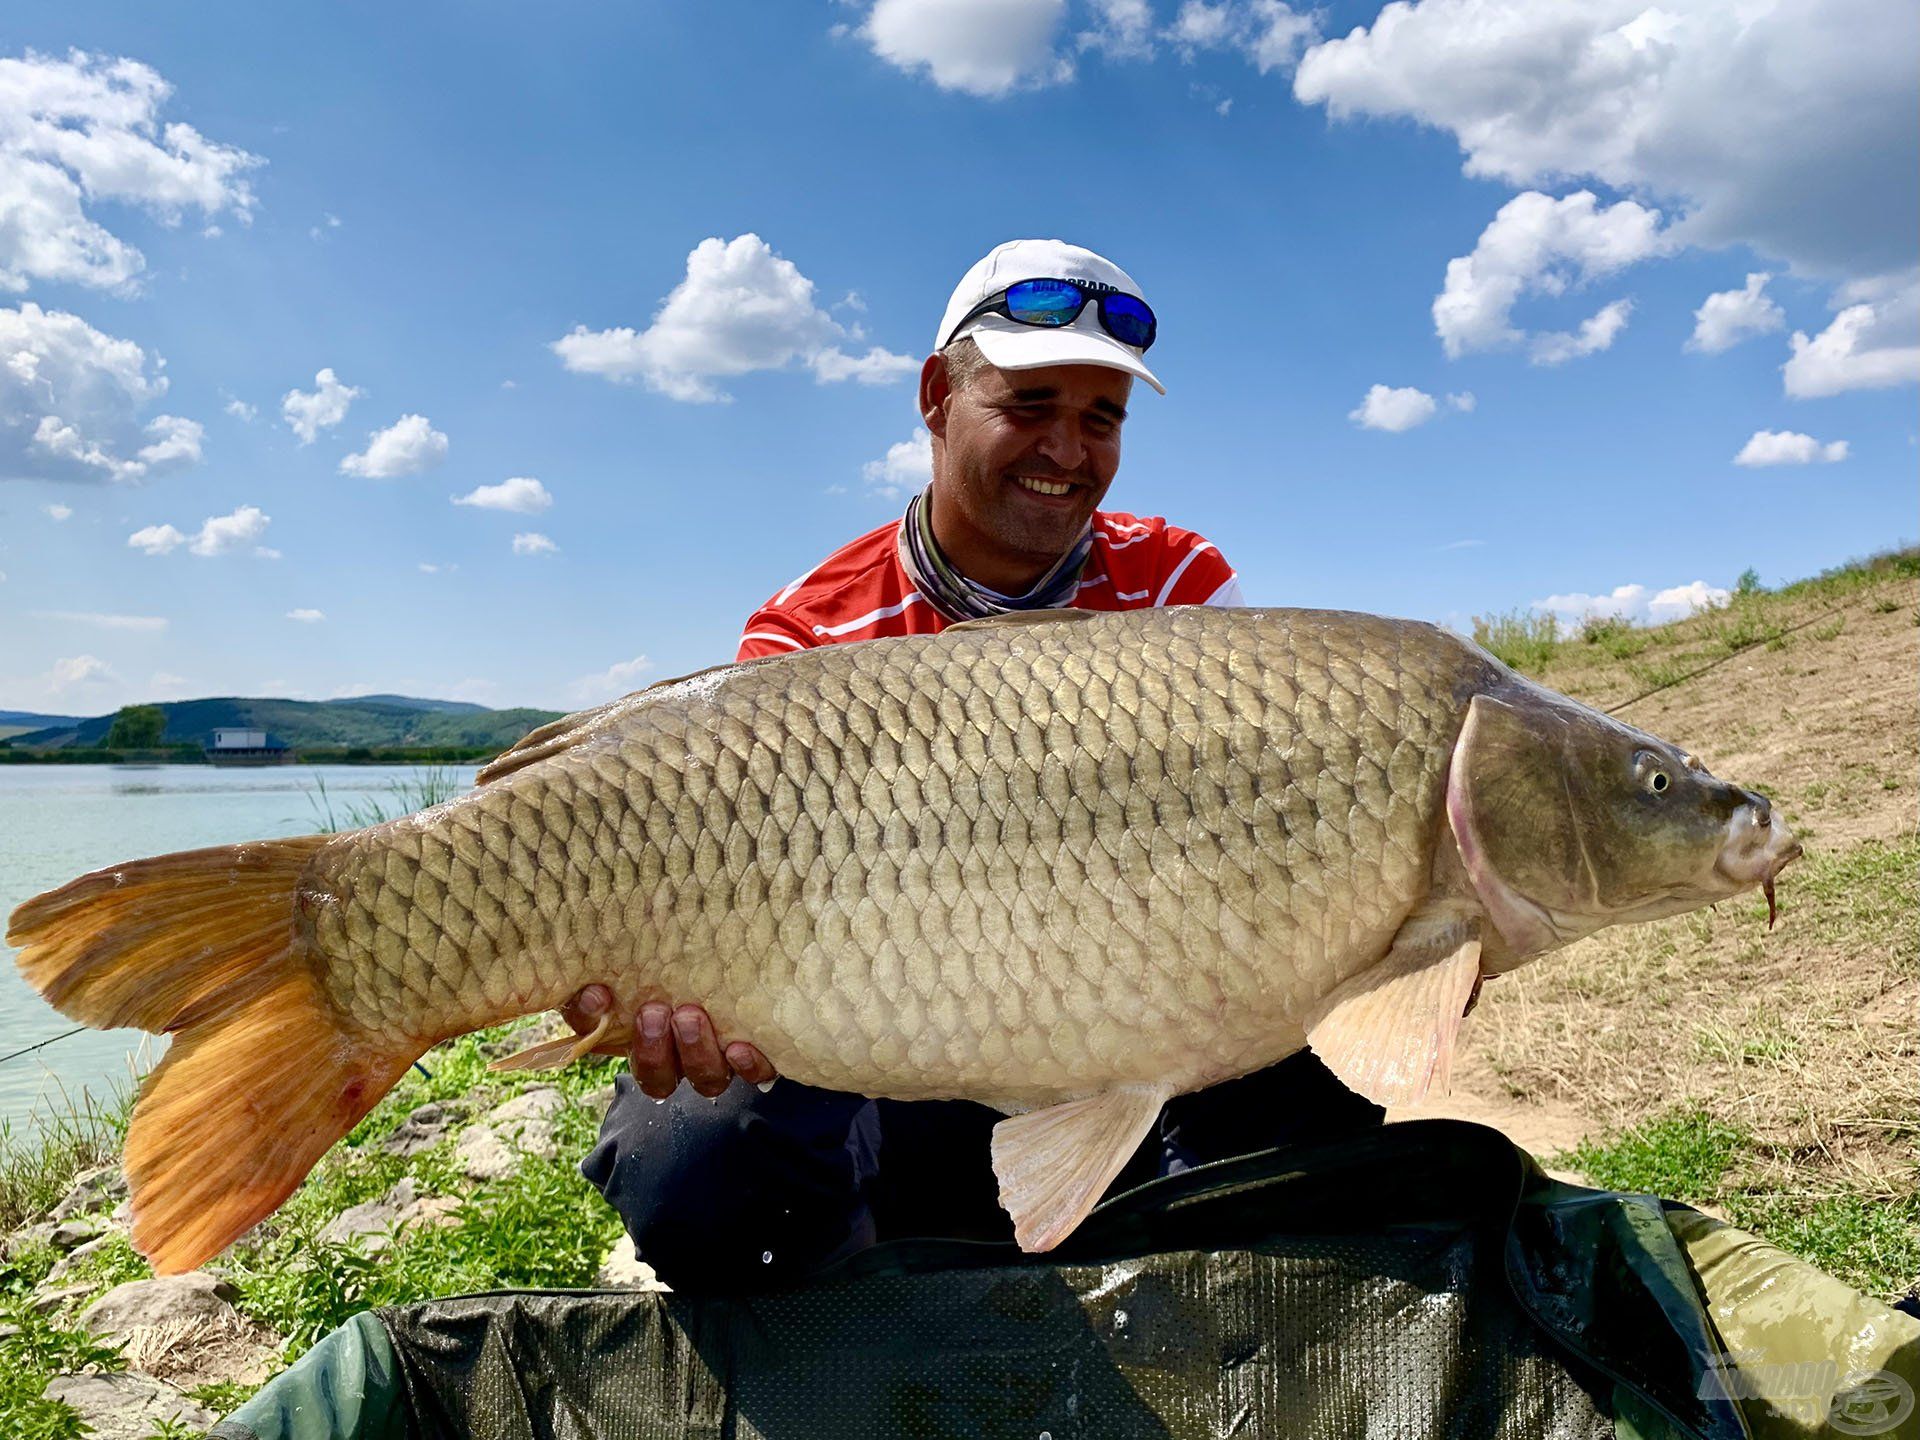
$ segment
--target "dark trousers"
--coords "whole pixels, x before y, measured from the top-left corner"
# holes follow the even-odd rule
[[[914,1237],[1011,1240],[1012,1225],[1001,1209],[989,1160],[989,1134],[1000,1113],[969,1101],[876,1101],[781,1079],[766,1093],[737,1080],[715,1101],[682,1086],[668,1101],[655,1102],[622,1074],[596,1146],[580,1169],[619,1213],[641,1257],[675,1290],[732,1294],[784,1284],[878,1241]],[[1109,1193],[1204,1163],[1278,1145],[1326,1139],[1380,1123],[1384,1112],[1344,1087],[1311,1052],[1301,1052],[1268,1069],[1172,1100]]]

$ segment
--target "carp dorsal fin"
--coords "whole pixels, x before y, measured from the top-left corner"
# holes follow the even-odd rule
[[[583,740],[598,721],[641,695],[720,672],[784,657],[761,657],[756,660],[729,662],[651,683],[640,690],[601,705],[557,719],[530,732],[487,764],[476,774],[475,785],[489,783],[569,748]]]
[[[1082,609],[1061,608],[1057,609],[1025,610],[965,620],[946,627],[948,632],[983,629],[1007,626],[1020,626],[1060,622],[1073,622],[1092,620],[1099,612]]]
[[[1374,1103],[1388,1107],[1414,1103],[1431,1091],[1446,1093],[1458,1029],[1480,977],[1480,920],[1452,903],[1418,909],[1402,924],[1383,960],[1345,981],[1310,1010],[1306,1024],[1309,1045],[1343,1083]]]
[[[1099,1201],[1106,1188],[1138,1147],[1174,1089],[1162,1084],[1122,1085],[1085,1099],[1066,1102],[1001,1120],[993,1129],[990,1148],[1002,1206],[1014,1220],[1017,1243],[1028,1253],[1052,1249],[1071,1233]]]

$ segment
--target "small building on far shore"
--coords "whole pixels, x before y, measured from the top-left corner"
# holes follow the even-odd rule
[[[291,749],[264,730],[228,727],[213,729],[211,743],[203,747],[207,760],[214,765],[268,765],[292,763],[295,755]]]

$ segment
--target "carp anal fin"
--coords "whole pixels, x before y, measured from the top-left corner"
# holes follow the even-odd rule
[[[1348,979],[1309,1012],[1306,1028],[1310,1047],[1343,1083],[1374,1103],[1389,1107],[1414,1103],[1431,1091],[1446,1092],[1458,1029],[1480,975],[1480,922],[1451,909],[1417,911],[1403,923],[1383,960]]]
[[[613,1017],[611,1013],[601,1015],[594,1029],[586,1034],[572,1034],[534,1044],[489,1063],[488,1070],[495,1073],[545,1070],[562,1068],[596,1052],[606,1042],[613,1027]],[[625,1054],[623,1047],[615,1053]]]
[[[1123,1085],[1085,1099],[1067,1102],[1001,1120],[992,1131],[991,1155],[1001,1203],[1014,1221],[1017,1244],[1026,1252],[1048,1251],[1065,1239],[1089,1213],[1144,1138],[1173,1089],[1170,1085]]]

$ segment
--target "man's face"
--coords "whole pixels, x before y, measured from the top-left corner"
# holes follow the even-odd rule
[[[1006,559],[1046,567],[1074,542],[1112,483],[1121,457],[1121,434],[1132,377],[1116,368],[1086,365],[1065,365],[1013,371],[985,367],[970,384],[946,392],[940,414],[928,417],[941,444],[935,471],[937,484],[981,541],[1006,552]]]

